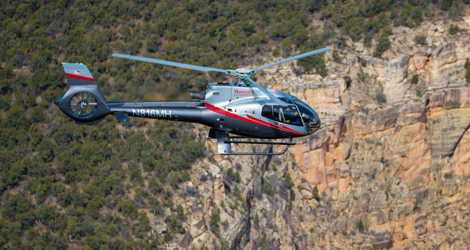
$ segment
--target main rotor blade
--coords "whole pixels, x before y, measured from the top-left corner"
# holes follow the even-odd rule
[[[144,57],[128,55],[124,54],[114,53],[113,56],[116,57],[124,58],[129,59],[141,61],[154,63],[183,68],[196,70],[201,71],[208,72],[212,71],[217,72],[227,73],[227,70],[220,69],[207,67],[200,66],[182,63],[167,61],[163,60]]]
[[[309,56],[316,54],[321,53],[332,50],[328,48],[323,48],[321,49],[320,49],[295,56],[281,61],[271,64],[265,66],[255,70],[255,72],[257,72],[267,68],[281,64],[294,60]]]
[[[258,88],[268,96],[269,98],[277,103],[282,106],[287,106],[287,104],[283,101],[276,97],[272,94],[264,87],[258,84],[248,77],[247,78],[252,84],[253,85]]]

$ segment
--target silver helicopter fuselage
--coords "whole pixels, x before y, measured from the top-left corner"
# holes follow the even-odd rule
[[[259,88],[247,86],[239,86],[238,83],[211,83],[208,90],[206,91],[204,103],[207,109],[213,112],[224,116],[216,128],[221,131],[246,136],[260,138],[287,138],[303,136],[313,133],[321,127],[320,120],[312,108],[297,98],[285,93],[269,90],[271,94],[288,104],[286,107],[280,105],[265,94]]]

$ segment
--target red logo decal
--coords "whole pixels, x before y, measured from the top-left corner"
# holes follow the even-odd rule
[[[234,96],[254,96],[254,90],[243,91],[239,90],[234,90]]]

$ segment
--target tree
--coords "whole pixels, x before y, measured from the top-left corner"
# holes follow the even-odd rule
[[[360,233],[364,233],[364,225],[362,221],[362,219],[360,219],[358,225],[358,229]]]
[[[376,48],[373,53],[374,57],[381,57],[383,53],[389,49],[390,49],[391,43],[388,37],[388,35],[384,34],[379,37]]]
[[[452,5],[453,1],[451,0],[442,0],[440,6],[442,10],[449,10]]]
[[[303,67],[305,72],[309,72],[313,69],[315,69],[315,73],[316,73],[322,76],[326,76],[327,74],[326,64],[325,64],[323,55],[321,54],[317,54],[315,55],[302,58],[297,61],[297,64]]]
[[[18,194],[13,194],[7,193],[5,197],[2,209],[2,215],[3,217],[11,220],[11,221],[15,220],[16,216],[19,214],[25,213],[29,211],[31,209],[32,205],[30,200],[26,197],[22,195]]]
[[[415,74],[416,75],[413,75],[411,83],[413,84],[417,84],[419,81],[419,75]]]
[[[233,168],[234,167],[232,167],[227,170],[227,177],[231,180],[237,183],[239,183],[241,180],[240,173],[239,175],[238,171],[234,171]]]

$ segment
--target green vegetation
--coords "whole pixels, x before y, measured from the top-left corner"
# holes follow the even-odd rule
[[[288,185],[289,189],[291,189],[294,185],[292,178],[288,172],[285,177],[285,179]]]
[[[318,201],[320,198],[317,185],[316,184],[312,191],[313,198],[314,198]]]
[[[390,49],[391,43],[387,35],[383,34],[385,35],[382,35],[378,38],[377,45],[373,53],[374,57],[381,57],[383,53],[389,49]]]
[[[362,219],[360,219],[358,224],[358,228],[357,226],[359,232],[362,233],[364,233],[364,225],[362,221]]]
[[[470,83],[470,62],[468,58],[467,58],[465,62],[464,69],[465,67],[466,72],[465,76],[466,78],[466,82],[469,83]]]
[[[259,224],[260,220],[258,215],[256,212],[254,219],[253,218],[255,225],[259,227]]]
[[[268,178],[264,177],[262,182],[263,186],[263,192],[268,195],[272,196],[277,193],[276,189],[270,184]]]
[[[419,75],[415,74],[414,74],[411,81],[412,84],[417,84],[419,81]]]
[[[450,35],[454,35],[461,31],[461,29],[456,25],[451,24],[449,29],[449,33]]]
[[[423,91],[421,87],[417,87],[415,91],[415,93],[418,97],[422,97],[423,93]]]
[[[231,180],[237,183],[238,183],[242,180],[241,179],[239,172],[235,170],[235,172],[232,166],[232,168],[227,169],[227,177]]]
[[[176,214],[173,214],[169,216],[165,219],[165,222],[168,224],[170,232],[173,233],[178,233],[182,234],[186,233],[186,231],[182,223],[185,222],[186,218],[184,214],[184,211],[182,206],[180,205],[178,205],[176,210]]]
[[[387,102],[386,96],[385,95],[383,91],[384,91],[384,89],[382,85],[382,84],[379,83],[379,85],[376,89],[376,99],[379,104],[383,104]]]
[[[212,212],[212,213],[210,216],[210,223],[209,221],[211,231],[215,234],[218,235],[219,235],[220,231],[220,225],[219,227],[220,217],[220,209],[215,210],[217,211]]]
[[[420,35],[416,35],[414,40],[416,44],[421,45],[426,45],[426,36],[422,34],[418,34]]]
[[[338,63],[341,61],[341,58],[340,58],[337,50],[335,48],[332,53],[332,56],[335,62]]]

